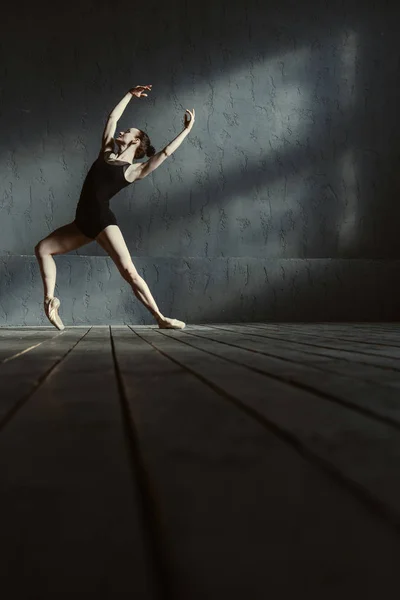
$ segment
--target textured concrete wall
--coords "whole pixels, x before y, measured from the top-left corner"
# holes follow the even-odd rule
[[[383,261],[364,260],[221,258],[212,259],[192,258],[137,258],[137,269],[148,282],[163,313],[181,318],[190,323],[203,322],[228,322],[276,320],[311,321],[336,320],[340,321],[399,320],[400,290],[396,280],[400,269],[400,261]],[[62,304],[60,312],[65,325],[108,324],[146,324],[154,322],[143,306],[137,300],[108,257],[60,256],[58,262],[58,289]],[[50,325],[43,315],[40,287],[40,275],[33,257],[21,257],[13,256],[2,260],[0,264],[0,316],[3,326]]]
[[[150,2],[83,0],[79,2],[10,5],[3,16],[0,160],[0,250],[2,265],[0,324],[41,324],[41,282],[32,256],[35,243],[54,229],[73,220],[83,178],[98,153],[105,117],[132,85],[153,83],[153,91],[148,99],[132,99],[118,126],[137,126],[147,131],[157,149],[162,147],[181,131],[185,108],[196,107],[195,128],[174,155],[148,178],[129,187],[112,200],[112,206],[135,263],[148,279],[161,306],[190,321],[219,320],[225,305],[227,318],[313,318],[317,313],[309,308],[324,298],[322,318],[397,318],[395,282],[398,278],[400,198],[398,172],[400,124],[397,116],[400,103],[398,34],[396,30],[400,10],[390,2],[255,1]],[[132,307],[128,288],[95,241],[66,256],[55,258],[59,267],[58,291],[71,323],[142,322],[148,318],[136,302]],[[348,294],[348,283],[354,282],[369,294]],[[297,293],[293,273],[302,273]],[[317,286],[330,292],[325,297],[315,293]],[[282,299],[273,291],[272,280],[283,293]],[[379,280],[382,287],[375,291],[371,283]],[[116,288],[127,290],[111,298]],[[29,273],[23,285],[21,273]]]

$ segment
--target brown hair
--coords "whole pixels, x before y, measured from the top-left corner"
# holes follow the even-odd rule
[[[154,147],[151,145],[149,136],[141,130],[140,131],[139,137],[141,141],[140,145],[136,148],[135,158],[138,159],[142,158],[146,156],[150,157],[154,155],[156,151]]]

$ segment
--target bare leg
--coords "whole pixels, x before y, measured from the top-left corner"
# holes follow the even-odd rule
[[[128,249],[118,225],[108,225],[96,238],[96,240],[110,256],[115,263],[122,276],[131,286],[136,297],[142,302],[155,318],[160,328],[182,329],[186,324],[176,319],[171,319],[164,316],[160,311],[151,293],[147,284],[144,280],[138,273],[133,263]]]
[[[74,221],[55,230],[35,246],[35,254],[38,260],[44,287],[44,306],[46,314],[49,318],[49,311],[52,307],[51,302],[54,297],[54,292],[56,280],[56,265],[52,255],[58,254],[62,254],[76,249],[94,240],[84,235],[78,228]],[[55,303],[55,318],[51,321],[60,329],[64,328],[58,316],[57,311],[59,305],[59,301]]]

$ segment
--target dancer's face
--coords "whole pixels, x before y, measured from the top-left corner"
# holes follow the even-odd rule
[[[123,131],[120,131],[118,137],[115,138],[116,143],[120,146],[123,145],[128,146],[134,143],[141,142],[139,137],[140,131],[135,128],[130,128]]]

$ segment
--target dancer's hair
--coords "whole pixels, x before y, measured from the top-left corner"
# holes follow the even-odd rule
[[[138,159],[142,158],[145,156],[152,157],[156,152],[155,148],[151,145],[149,136],[141,130],[140,131],[139,137],[141,141],[140,145],[136,148],[135,158]]]

